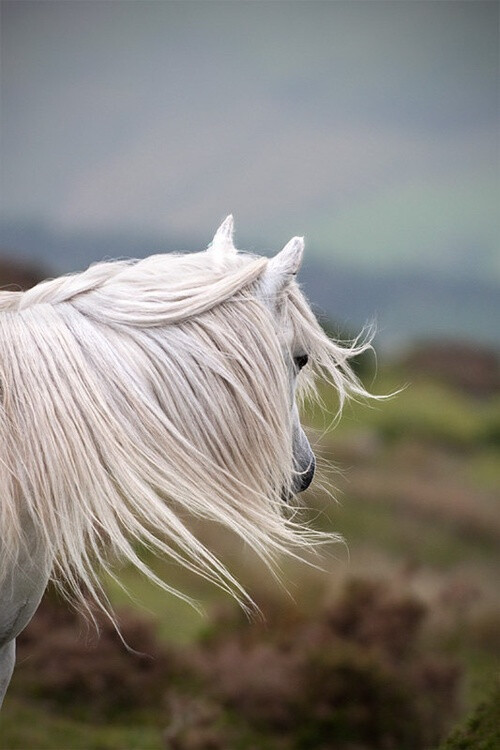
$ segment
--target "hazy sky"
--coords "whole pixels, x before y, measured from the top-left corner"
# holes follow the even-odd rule
[[[17,220],[40,219],[62,229],[129,229],[209,239],[211,229],[230,211],[236,215],[238,238],[258,248],[277,245],[293,234],[305,234],[314,253],[381,270],[404,264],[438,273],[469,274],[500,279],[498,206],[499,194],[499,3],[475,1],[309,2],[121,2],[27,2],[2,2],[2,198],[4,218]]]

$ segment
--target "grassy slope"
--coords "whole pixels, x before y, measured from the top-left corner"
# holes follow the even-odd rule
[[[9,697],[5,702],[0,723],[0,749],[7,750],[115,750],[121,748],[128,750],[162,750],[161,729],[154,726],[154,721],[144,721],[139,725],[131,725],[124,723],[116,725],[91,724],[87,721],[80,721],[49,713],[42,704],[26,702],[19,697]]]

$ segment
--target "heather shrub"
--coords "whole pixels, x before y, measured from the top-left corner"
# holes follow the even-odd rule
[[[335,747],[347,747],[351,743],[357,747],[397,749],[422,747],[422,736],[417,707],[408,681],[389,668],[375,654],[349,643],[333,642],[328,650],[320,648],[309,653],[303,670],[302,695],[296,716],[296,738],[294,747],[304,750],[329,747],[329,742],[335,741]]]
[[[205,678],[205,692],[217,700],[227,713],[239,722],[244,736],[245,727],[260,730],[265,737],[274,737],[292,750],[345,749],[416,750],[430,746],[441,738],[454,714],[459,674],[456,665],[438,655],[423,653],[419,637],[425,614],[425,607],[413,597],[393,593],[387,585],[366,581],[353,581],[347,585],[341,597],[314,616],[294,619],[281,612],[276,623],[270,620],[267,627],[246,623],[238,616],[232,621],[219,618],[211,634],[207,634],[195,657],[196,670]]]
[[[191,698],[174,694],[169,695],[168,706],[168,726],[163,735],[165,750],[226,750],[230,746],[227,732],[222,725],[222,710],[217,704],[203,698]]]
[[[165,750],[387,750],[421,750],[435,746],[448,728],[455,711],[459,674],[456,664],[426,648],[420,636],[426,613],[421,602],[378,582],[351,581],[336,600],[306,616],[291,605],[270,601],[263,606],[267,622],[248,622],[240,612],[219,612],[199,643],[187,648],[159,645],[151,623],[127,612],[119,618],[124,640],[139,653],[127,650],[111,623],[98,613],[99,634],[77,614],[50,595],[19,640],[19,663],[13,690],[43,701],[49,710],[107,722],[124,715],[163,723]]]
[[[387,586],[381,582],[375,582],[355,579],[346,584],[342,598],[325,610],[326,621],[331,629],[337,636],[367,647],[375,647],[381,650],[383,654],[392,660],[399,660],[407,656],[416,648],[418,634],[426,613],[425,606],[413,597],[399,595],[395,596]]]
[[[121,637],[108,619],[99,612],[95,613],[99,632],[79,614],[62,603],[53,595],[46,596],[32,622],[18,637],[18,666],[13,688],[41,699],[50,707],[62,707],[65,712],[101,720],[126,712],[161,707],[166,686],[176,671],[176,659],[172,652],[159,643],[155,635],[153,623],[127,611],[119,617]]]
[[[500,610],[495,610],[481,613],[470,619],[467,624],[466,642],[473,647],[480,647],[485,651],[489,652],[494,659],[500,658]]]
[[[248,643],[237,637],[232,637],[225,643],[221,642],[215,650],[207,651],[200,655],[199,664],[211,692],[227,709],[244,718],[253,726],[257,726],[267,731],[276,731],[287,730],[294,725],[296,711],[300,701],[302,674],[301,666],[302,655],[298,649],[289,650],[277,644],[261,642],[255,643]]]

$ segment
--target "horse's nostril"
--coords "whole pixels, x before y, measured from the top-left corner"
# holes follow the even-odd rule
[[[313,454],[306,469],[302,471],[297,470],[294,480],[292,484],[291,491],[287,490],[283,490],[282,495],[282,499],[284,502],[288,502],[292,499],[294,495],[305,491],[311,484],[315,473],[316,463],[314,455]]]
[[[304,473],[300,474],[298,478],[299,482],[298,492],[302,492],[308,488],[312,482],[315,473],[316,463],[315,458],[316,457],[312,456],[308,469]]]

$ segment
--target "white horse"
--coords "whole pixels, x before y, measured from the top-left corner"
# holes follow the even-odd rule
[[[269,565],[282,551],[294,554],[322,539],[322,535],[293,521],[289,499],[309,486],[316,466],[313,453],[299,421],[295,397],[313,384],[314,372],[326,375],[338,390],[340,405],[349,394],[367,395],[348,365],[349,358],[370,346],[367,342],[344,348],[326,337],[294,280],[303,256],[303,239],[295,237],[272,259],[237,252],[234,246],[232,217],[227,217],[204,253],[156,255],[143,260],[99,263],[80,273],[46,281],[25,292],[0,292],[0,705],[13,671],[16,637],[32,618],[51,576],[84,607],[89,595],[111,612],[98,578],[104,569],[109,574],[113,559],[131,562],[164,589],[173,590],[137,556],[137,541],[200,574],[235,595],[243,606],[252,606],[250,597],[216,556],[199,541],[184,522],[187,515],[219,522],[241,536]]]

